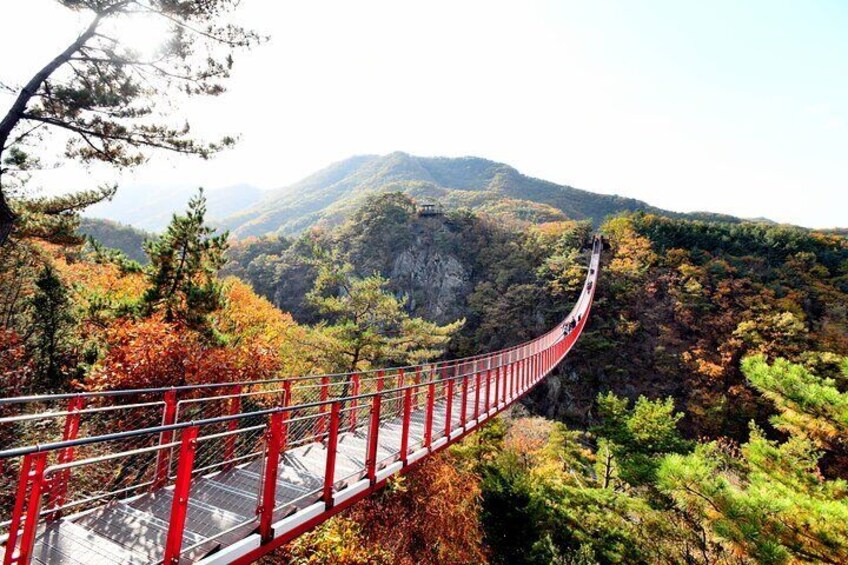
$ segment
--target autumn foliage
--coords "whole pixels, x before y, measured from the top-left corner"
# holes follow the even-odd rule
[[[0,390],[4,396],[16,396],[29,384],[33,374],[33,368],[32,363],[27,354],[24,341],[17,333],[12,330],[0,328]]]
[[[309,366],[293,341],[305,333],[288,316],[275,308],[266,300],[255,295],[246,284],[231,279],[224,285],[225,306],[214,316],[213,327],[221,336],[217,342],[179,321],[166,321],[163,313],[141,318],[126,317],[115,321],[106,333],[106,353],[93,369],[86,383],[89,388],[100,389],[173,386],[189,384],[259,380],[284,376]]]
[[[348,565],[382,564],[391,565],[450,565],[488,563],[478,518],[480,501],[479,477],[455,455],[447,453],[424,462],[413,472],[393,482],[378,494],[359,502],[316,530],[303,536],[269,559],[267,563],[287,562],[314,565],[329,563]]]

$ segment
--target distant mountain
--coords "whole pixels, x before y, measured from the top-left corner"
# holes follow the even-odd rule
[[[148,259],[143,249],[143,242],[148,239],[154,238],[155,235],[109,220],[90,218],[82,218],[79,232],[90,237],[105,247],[122,251],[128,258],[137,261],[142,264],[146,264]]]
[[[168,224],[173,214],[184,211],[188,201],[197,191],[196,186],[161,186],[139,185],[120,188],[112,201],[100,203],[86,210],[86,216],[105,218],[144,230],[155,232],[163,230]],[[207,205],[207,218],[213,221],[238,213],[249,208],[261,200],[262,191],[258,188],[244,183],[232,186],[206,189]]]
[[[739,221],[735,217],[705,213],[681,214],[659,209],[639,200],[612,195],[603,195],[526,176],[508,165],[476,157],[452,158],[427,158],[396,152],[384,156],[370,155],[356,156],[334,164],[294,184],[268,193],[260,202],[219,222],[237,237],[256,236],[272,233],[293,234],[319,223],[336,224],[356,208],[366,196],[375,193],[400,191],[419,199],[434,200],[449,208],[463,206],[486,209],[503,209],[502,201],[507,198],[517,207],[532,211],[534,203],[549,211],[560,212],[569,219],[589,219],[598,224],[608,215],[628,211],[642,210],[667,216],[722,221]]]

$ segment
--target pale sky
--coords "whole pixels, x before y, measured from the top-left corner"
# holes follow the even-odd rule
[[[709,210],[747,217],[761,216],[812,227],[848,226],[848,3],[844,0],[752,1],[622,0],[482,1],[460,0],[396,1],[313,1],[243,0],[239,20],[272,37],[270,43],[236,57],[236,68],[226,96],[194,102],[182,110],[198,133],[241,133],[240,145],[210,162],[181,157],[160,158],[122,178],[122,190],[133,190],[133,183],[194,184],[212,187],[246,182],[267,190],[288,184],[332,162],[357,154],[403,151],[418,155],[479,156],[510,164],[525,174],[597,192],[622,194],[677,211]],[[74,38],[84,23],[52,0],[0,0],[0,17],[5,23],[0,39],[0,81],[24,81]],[[112,174],[96,168],[85,175],[75,170],[56,170],[37,179],[47,190],[98,183]],[[156,30],[140,25],[126,35],[141,48],[156,43]],[[4,113],[9,98],[0,96]]]

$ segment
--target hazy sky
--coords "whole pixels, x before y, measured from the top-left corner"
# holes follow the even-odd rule
[[[210,162],[184,158],[161,158],[122,179],[126,191],[135,183],[224,185],[245,182],[269,189],[286,185],[334,161],[356,154],[401,151],[422,155],[480,156],[508,163],[527,174],[593,191],[637,197],[658,206],[680,211],[705,210],[818,226],[848,225],[848,4],[845,0],[751,1],[511,1],[313,1],[243,0],[239,19],[272,37],[270,43],[237,58],[229,94],[184,108],[197,132],[242,134],[240,146]],[[6,24],[0,38],[0,80],[24,80],[74,38],[83,22],[51,0],[0,0],[0,17]],[[94,169],[87,179],[73,171],[55,171],[39,181],[50,186],[101,180],[107,173]],[[126,37],[143,49],[156,42],[156,28],[138,24]]]

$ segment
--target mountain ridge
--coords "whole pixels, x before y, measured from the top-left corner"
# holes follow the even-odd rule
[[[398,151],[386,155],[364,154],[335,162],[295,183],[270,191],[256,204],[217,222],[218,226],[228,230],[237,238],[270,234],[293,235],[315,225],[335,225],[349,215],[368,195],[389,192],[402,192],[418,199],[436,200],[448,208],[466,207],[480,208],[504,199],[547,205],[559,210],[570,220],[591,220],[596,226],[607,216],[628,211],[643,211],[675,218],[687,218],[713,221],[738,222],[742,220],[733,216],[704,212],[682,213],[661,209],[641,200],[622,196],[601,194],[525,175],[510,165],[478,157],[421,157]]]

